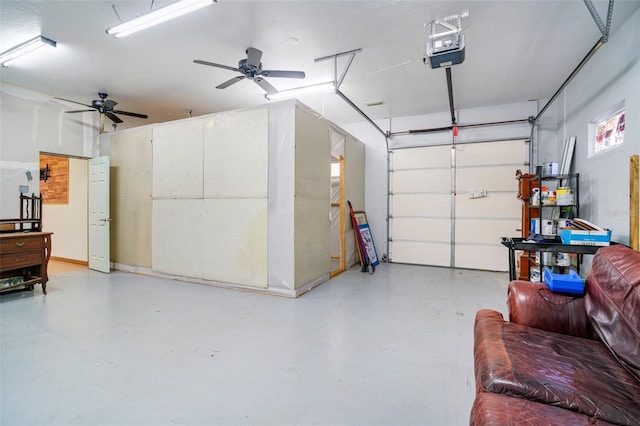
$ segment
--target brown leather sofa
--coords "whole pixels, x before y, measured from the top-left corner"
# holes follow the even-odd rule
[[[476,316],[474,335],[474,363],[477,395],[472,408],[470,421],[471,425],[592,425],[605,424],[640,425],[640,253],[621,245],[600,248],[594,256],[591,270],[586,281],[584,298],[551,293],[544,284],[516,281],[510,283],[508,293],[509,321],[505,321],[500,313],[492,310],[480,310]]]

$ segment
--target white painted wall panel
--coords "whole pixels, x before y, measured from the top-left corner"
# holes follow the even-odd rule
[[[153,128],[153,198],[203,198],[203,121],[199,119],[190,119],[157,126]]]
[[[349,135],[346,139],[345,156],[345,195],[346,201],[350,201],[356,210],[366,209],[365,202],[365,145]],[[355,244],[355,236],[351,222],[347,203],[345,203],[345,220],[346,224],[345,237],[346,266],[348,267],[354,264],[358,261]],[[378,224],[382,228],[383,223],[375,222],[376,217],[368,218],[373,232]],[[379,241],[375,239],[374,233],[374,241],[378,250],[381,246]]]
[[[111,172],[111,215],[112,219],[111,228],[111,260],[116,263],[150,268],[152,264],[152,136],[152,127],[146,126],[139,129],[134,129],[114,134],[111,138],[110,148]]]
[[[305,198],[296,198],[295,205],[296,219],[294,232],[295,248],[295,280],[297,288],[324,275],[328,275],[331,270],[331,246],[330,223],[327,205],[328,201]]]
[[[267,199],[208,199],[203,201],[200,235],[202,242],[201,260],[204,279],[260,288],[266,288],[268,284],[267,274],[268,262],[267,249],[268,245],[267,218]]]
[[[245,111],[236,111],[214,115],[204,120],[204,145],[203,149],[204,185],[204,198],[246,198],[266,197],[268,189],[267,177],[268,173],[268,160],[269,110],[264,108]]]
[[[161,200],[157,199],[153,201],[152,246],[152,267],[153,271],[187,277],[202,278],[203,274],[202,219],[203,200],[188,199],[176,200]]]
[[[331,180],[330,175],[331,153],[331,134],[329,126],[310,113],[296,107],[295,122],[295,186],[294,219],[295,269],[295,284],[297,288],[330,273],[331,269],[331,255],[330,251],[331,233],[329,213]]]

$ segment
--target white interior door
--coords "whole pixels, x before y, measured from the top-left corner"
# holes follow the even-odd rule
[[[110,209],[109,203],[110,189],[110,175],[109,171],[110,164],[108,156],[94,158],[89,160],[89,268],[106,273],[110,272],[110,219],[109,215]]]

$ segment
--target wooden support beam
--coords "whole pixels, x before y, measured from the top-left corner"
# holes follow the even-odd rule
[[[330,272],[330,278],[333,278],[346,270],[346,247],[345,234],[346,230],[345,215],[346,206],[345,199],[345,159],[342,155],[340,158],[340,171],[339,194],[339,202],[330,204],[333,206],[338,206],[340,210],[339,216],[340,240],[340,256],[336,257],[332,256],[332,259],[339,259],[340,263],[338,269]]]
[[[629,243],[630,247],[637,251],[639,250],[640,242],[640,197],[639,193],[640,181],[640,155],[634,155],[630,157],[630,175],[630,213],[629,218],[630,222],[629,231],[630,239]]]

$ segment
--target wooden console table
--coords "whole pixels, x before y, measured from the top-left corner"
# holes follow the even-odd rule
[[[8,286],[1,287],[0,291],[10,290],[23,285],[32,290],[35,284],[41,283],[43,292],[46,295],[46,284],[48,280],[47,268],[51,253],[51,232],[15,232],[0,234],[0,279],[15,278],[15,282],[10,282]]]

